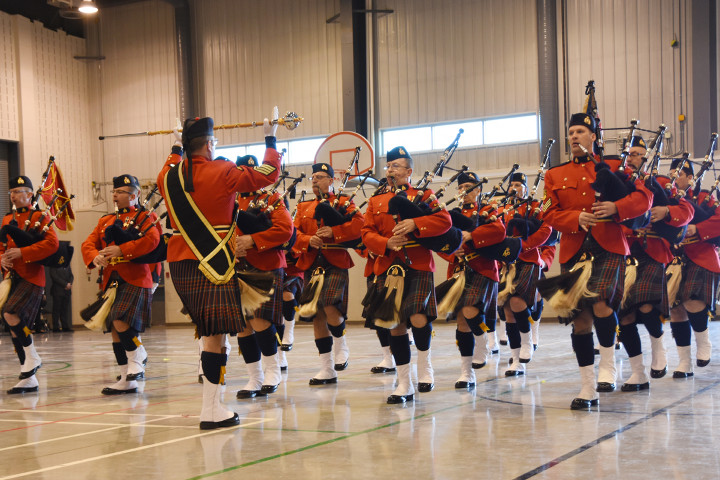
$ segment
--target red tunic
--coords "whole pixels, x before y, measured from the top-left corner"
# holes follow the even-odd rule
[[[151,267],[155,264],[145,264],[128,262],[130,260],[151,252],[159,244],[160,236],[158,228],[150,228],[145,235],[135,240],[129,241],[119,245],[122,251],[124,262],[104,267],[101,289],[105,289],[111,274],[116,271],[123,280],[137,287],[146,288],[152,287]],[[114,223],[116,218],[113,213],[100,218],[97,225],[82,244],[81,249],[84,262],[89,268],[95,268],[93,261],[100,251],[108,245],[105,238],[105,229]],[[133,219],[137,212],[137,206],[119,210],[119,219],[126,223]],[[143,211],[138,218],[137,224],[141,223],[147,214]],[[144,224],[144,228],[157,217],[152,213],[150,218]]]
[[[255,243],[254,247],[247,251],[246,259],[249,264],[260,270],[267,271],[286,267],[285,253],[277,248],[292,237],[292,223],[290,214],[281,200],[270,216],[273,225],[268,229],[250,235]],[[246,210],[250,202],[254,199],[254,195],[249,196],[239,196],[237,200],[241,210]],[[268,201],[268,205],[272,205],[280,196],[275,192]],[[267,193],[259,196],[258,201],[267,201]],[[243,235],[242,230],[237,228],[237,235]]]
[[[314,217],[315,209],[320,201],[316,199],[303,202],[297,205],[297,213],[294,221],[297,231],[297,239],[293,249],[301,254],[295,266],[305,271],[312,266],[320,250],[310,247],[309,242],[311,237],[315,235],[319,227],[318,222]],[[349,222],[331,228],[333,235],[333,239],[324,243],[336,244],[360,238],[360,231],[365,218],[361,212],[357,212]],[[347,250],[340,248],[322,249],[323,255],[329,263],[339,268],[350,269],[354,264]],[[326,199],[333,205],[336,196],[331,193]],[[348,213],[355,211],[357,207],[352,203],[347,210]],[[324,226],[324,222],[320,220],[320,226]]]
[[[552,168],[547,171],[545,179],[545,196],[543,200],[544,220],[562,234],[560,242],[560,263],[566,263],[579,251],[587,234],[579,225],[579,217],[582,212],[592,213],[592,206],[595,201],[595,192],[590,185],[597,178],[593,163],[585,162],[576,158],[572,161]],[[628,244],[619,222],[637,217],[650,210],[652,202],[652,194],[637,180],[636,191],[615,202],[618,212],[610,222],[598,222],[592,229],[592,235],[601,247],[607,251],[621,255],[630,254]],[[616,171],[620,164],[620,160],[606,160],[612,170]]]
[[[392,215],[388,213],[388,202],[395,194],[391,192],[370,197],[365,217],[365,223],[362,228],[362,238],[370,253],[375,255],[374,273],[378,275],[385,273],[396,258],[404,262],[404,254],[402,249],[398,251],[388,251],[386,247],[396,222]],[[450,214],[445,209],[433,214],[413,219],[417,228],[412,234],[420,238],[438,236],[448,231],[452,225]],[[411,262],[410,267],[417,270],[434,272],[435,266],[431,251],[421,246],[404,248]],[[407,193],[408,199],[412,199],[419,193],[416,188],[404,186]],[[424,199],[429,198],[432,192],[428,189],[424,195]],[[429,204],[433,208],[438,207],[438,201],[434,201]]]
[[[267,148],[265,153],[263,166],[253,168],[242,166],[238,167],[232,162],[219,160],[213,161],[201,156],[193,156],[192,163],[194,191],[188,193],[210,224],[216,228],[218,234],[221,238],[225,236],[233,219],[232,216],[237,192],[256,191],[273,183],[279,177],[280,163],[280,155],[275,149]],[[181,234],[177,233],[169,240],[167,257],[169,262],[184,260],[199,260],[192,251]],[[181,161],[180,150],[174,148],[158,176],[157,183],[163,197],[167,198],[164,186],[164,179],[171,166]],[[264,164],[274,167],[273,172],[264,173]],[[172,228],[177,232],[177,226],[171,217]],[[187,175],[187,167],[184,166],[183,174]]]
[[[685,253],[689,259],[699,266],[715,273],[720,273],[720,260],[715,246],[707,241],[708,240],[720,236],[720,207],[716,207],[713,216],[702,222],[696,224],[697,232],[697,238],[687,238],[686,241],[691,242],[698,240],[693,243],[687,243],[683,242]],[[702,203],[708,192],[701,192],[698,198],[698,203]]]
[[[57,236],[53,228],[51,226],[41,240],[26,247],[20,247],[22,258],[15,261],[12,270],[25,280],[37,286],[42,287],[46,286],[44,267],[37,262],[46,258],[57,251],[59,244]],[[17,209],[16,218],[18,223],[18,227],[22,229],[25,221],[29,216],[29,212],[27,207]],[[14,240],[8,235],[8,241],[7,245],[0,243],[0,254],[4,254],[7,249],[18,247]],[[34,224],[40,217],[40,213],[34,211],[29,228],[33,228]],[[12,219],[12,214],[7,214],[3,219],[2,226],[9,224]],[[49,221],[45,220],[40,224],[43,228]]]

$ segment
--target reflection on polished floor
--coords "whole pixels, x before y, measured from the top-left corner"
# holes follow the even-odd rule
[[[350,367],[339,375],[338,385],[310,387],[307,381],[319,368],[310,325],[298,325],[294,349],[288,354],[289,372],[277,393],[265,398],[237,401],[234,393],[246,383],[245,368],[234,344],[224,398],[242,417],[239,427],[205,432],[197,429],[202,387],[197,382],[197,346],[190,328],[152,328],[142,336],[150,356],[142,393],[115,397],[101,396],[102,386],[113,383],[117,373],[109,337],[83,330],[73,333],[36,335],[36,344],[44,363],[39,373],[40,393],[11,396],[3,393],[17,382],[18,365],[8,334],[0,336],[2,391],[0,398],[0,478],[94,479],[121,478],[185,479],[194,478],[322,478],[326,479],[385,478],[401,479],[536,478],[568,479],[585,478],[720,478],[720,429],[715,428],[715,406],[720,407],[720,364],[715,357],[709,366],[695,369],[695,378],[674,380],[671,372],[678,359],[670,335],[666,336],[671,374],[651,382],[651,390],[637,393],[601,393],[599,412],[570,411],[569,403],[579,390],[579,374],[570,348],[569,327],[547,322],[540,326],[540,346],[524,377],[508,378],[503,375],[509,354],[506,346],[478,373],[478,387],[472,391],[455,391],[460,362],[454,338],[454,324],[436,323],[433,344],[435,391],[416,395],[416,402],[403,406],[386,405],[385,398],[393,391],[393,374],[372,375],[369,370],[382,358],[376,335],[357,324],[349,325]],[[626,353],[618,350],[619,386],[631,373]],[[718,324],[711,324],[711,340],[720,346]],[[643,346],[649,350],[648,336],[643,331]]]

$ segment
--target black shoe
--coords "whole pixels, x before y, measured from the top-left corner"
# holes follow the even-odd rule
[[[27,372],[21,372],[17,378],[21,380],[29,378],[35,375],[37,371],[42,365],[42,364]]]
[[[590,400],[578,398],[574,398],[571,404],[571,410],[586,410],[599,405],[599,399],[594,399]]]
[[[218,422],[212,422],[208,421],[200,422],[199,426],[201,430],[207,430],[232,426],[239,425],[239,415],[236,413],[234,413],[234,416],[225,420]]]
[[[483,368],[486,364],[487,363],[472,363],[472,365],[471,365],[473,369],[479,369]]]
[[[507,346],[508,345],[508,341],[506,340],[499,340],[499,344],[503,346]]]
[[[667,372],[667,366],[665,366],[662,370],[658,370],[650,369],[650,374],[651,378],[661,378],[665,376]]]
[[[529,363],[531,360],[531,358],[520,358],[519,361],[521,363]]]
[[[645,383],[641,384],[632,384],[626,383],[621,386],[621,391],[626,392],[633,392],[637,391],[648,390],[650,387],[649,381]]]
[[[239,399],[243,399],[254,398],[261,391],[257,390],[241,390],[236,393],[236,398]]]
[[[418,386],[418,391],[424,393],[431,392],[434,388],[434,383],[419,383]]]
[[[108,387],[106,387],[102,389],[101,393],[104,395],[118,395],[132,393],[137,393],[137,388],[133,388],[124,390],[116,389]]]
[[[371,373],[377,374],[394,372],[396,371],[396,367],[387,367],[375,366],[370,369]]]
[[[322,379],[312,378],[309,381],[309,385],[314,386],[318,385],[335,384],[337,383],[337,377],[333,377],[333,378],[326,379]]]
[[[605,393],[612,392],[614,391],[616,387],[615,383],[603,382],[597,382],[596,392]]]
[[[525,372],[522,370],[509,370],[505,371],[505,377],[519,376],[524,375]]]
[[[8,390],[7,389],[7,394],[21,394],[26,393],[37,392],[39,388],[38,386],[33,386],[35,387],[14,387]]]
[[[390,404],[404,404],[404,403],[413,401],[414,397],[414,394],[411,394],[407,395],[390,395],[387,399],[387,403]]]
[[[276,392],[278,388],[278,385],[262,385],[261,389],[260,390],[260,394],[265,395],[267,395]]]
[[[281,345],[280,349],[283,351],[291,351],[293,347],[293,344],[281,344]]]
[[[688,372],[674,371],[673,374],[673,378],[688,378],[693,376],[695,374],[692,372]]]
[[[342,371],[346,369],[348,367],[349,363],[350,362],[346,361],[345,362],[341,364],[337,363],[334,365],[334,369],[337,371]]]
[[[475,388],[475,382],[457,381],[455,384],[455,388],[458,389],[470,389]]]
[[[699,367],[703,367],[707,366],[710,362],[710,359],[706,360],[702,360],[698,358],[696,361],[697,366]]]

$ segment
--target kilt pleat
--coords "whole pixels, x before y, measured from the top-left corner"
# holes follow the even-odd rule
[[[115,320],[123,321],[139,332],[142,332],[149,325],[151,317],[152,292],[150,288],[144,288],[133,285],[126,282],[120,282],[117,288],[115,300],[106,319],[106,332],[111,331],[112,323]]]
[[[8,313],[17,315],[20,319],[21,325],[32,330],[40,308],[44,292],[44,288],[36,285],[22,278],[18,275],[14,274],[11,291],[5,304],[2,309],[2,313]]]
[[[239,287],[237,280],[234,276],[229,283],[216,285],[209,281],[199,269],[199,260],[182,260],[169,263],[170,270],[174,286],[197,329],[199,337],[223,334],[233,334],[243,331],[245,323],[242,311]]]
[[[515,277],[513,281],[515,292],[511,295],[522,298],[529,308],[533,308],[536,301],[537,287],[537,283],[540,278],[541,269],[539,265],[532,263],[517,261]]]
[[[282,314],[282,295],[284,272],[283,268],[272,270],[274,274],[273,291],[268,301],[262,304],[262,306],[254,312],[254,317],[266,320],[277,326],[283,324],[284,322]],[[251,269],[258,271],[257,269]]]
[[[632,251],[632,255],[638,262],[636,279],[629,292],[620,316],[624,316],[633,311],[638,307],[644,304],[649,304],[653,305],[666,317],[669,313],[667,286],[664,264],[658,262],[651,257],[641,248],[634,245]]]
[[[678,294],[678,299],[673,307],[682,302],[688,300],[699,300],[708,305],[712,313],[714,314],[717,297],[717,291],[720,278],[720,274],[711,271],[701,267],[689,259],[685,257],[684,266],[682,272],[682,278]]]
[[[409,278],[406,280],[400,310],[401,317],[405,320],[408,327],[410,327],[410,317],[415,314],[422,314],[426,316],[428,322],[435,320],[437,316],[437,308],[435,294],[434,277],[433,272],[422,271],[409,269]],[[384,273],[376,277],[375,288],[382,292],[387,275]]]
[[[319,297],[317,305],[319,309],[326,306],[333,306],[337,308],[343,317],[347,318],[349,289],[348,288],[349,280],[349,271],[332,266],[325,267],[324,283]],[[308,288],[313,271],[316,268],[312,267],[305,271],[305,277],[308,281],[304,288]]]
[[[469,306],[480,308],[481,312],[486,313],[492,308],[496,308],[496,304],[498,291],[498,283],[491,279],[467,267],[465,271],[466,279],[466,283],[463,291],[462,296],[455,309],[456,314],[462,307]]]

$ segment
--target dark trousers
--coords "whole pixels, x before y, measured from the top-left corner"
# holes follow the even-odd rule
[[[52,313],[53,329],[71,330],[72,326],[68,312],[68,304],[71,297],[63,295],[62,296],[53,296]]]

